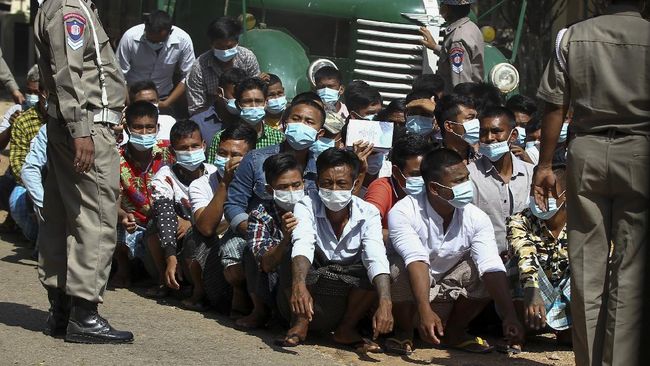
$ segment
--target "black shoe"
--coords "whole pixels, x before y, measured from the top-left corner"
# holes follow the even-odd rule
[[[70,307],[71,305],[70,296],[66,295],[62,289],[56,288],[46,287],[48,295],[48,300],[50,304],[50,308],[48,314],[47,325],[45,333],[54,337],[64,336],[66,334],[66,330],[70,313]]]
[[[114,343],[131,343],[133,340],[133,333],[126,331],[119,331],[112,328],[108,321],[100,316],[97,311],[97,304],[80,298],[74,297],[73,304],[69,319],[65,341],[67,342],[93,344]]]

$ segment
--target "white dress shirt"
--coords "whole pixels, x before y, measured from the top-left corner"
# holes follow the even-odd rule
[[[488,216],[474,205],[469,204],[463,208],[455,210],[446,232],[443,228],[443,219],[429,204],[426,191],[418,195],[406,197],[398,202],[391,210],[388,215],[389,234],[393,248],[404,260],[406,266],[413,262],[420,261],[429,264],[431,276],[437,281],[441,281],[443,275],[456,266],[469,253],[477,268],[480,276],[489,272],[505,272],[505,267],[498,253],[492,225]]]
[[[350,206],[350,219],[343,229],[342,236],[338,240],[326,215],[326,209],[317,193],[311,193],[296,204],[293,211],[298,223],[292,234],[293,249],[291,257],[304,256],[312,263],[316,246],[324,253],[329,260],[340,263],[344,265],[357,263],[360,258],[367,271],[371,282],[378,274],[389,274],[389,265],[383,240],[381,220],[379,212],[375,206],[353,195]]]
[[[147,44],[144,31],[144,23],[133,27],[126,31],[120,41],[117,51],[117,58],[127,82],[130,85],[137,81],[150,80],[154,82],[158,90],[159,95],[163,98],[169,95],[173,89],[173,75],[178,67],[183,80],[194,64],[195,56],[191,37],[184,30],[172,25],[172,32],[165,44],[160,51],[155,51]]]

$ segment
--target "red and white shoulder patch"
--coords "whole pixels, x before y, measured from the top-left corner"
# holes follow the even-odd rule
[[[460,74],[463,70],[463,63],[465,51],[463,48],[459,47],[455,47],[450,50],[449,55],[452,71],[458,74]]]
[[[73,50],[76,50],[82,47],[84,43],[84,34],[87,22],[85,18],[79,14],[75,13],[69,13],[65,14],[63,18],[66,31],[66,38],[68,46]]]

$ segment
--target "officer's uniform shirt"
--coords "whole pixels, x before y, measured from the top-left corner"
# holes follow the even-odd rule
[[[35,20],[35,42],[40,55],[38,62],[43,81],[49,92],[49,104],[48,113],[51,117],[63,120],[72,138],[90,136],[94,130],[93,117],[102,107],[102,93],[96,59],[95,44],[93,40],[93,30],[91,24],[95,25],[104,72],[108,101],[108,108],[119,113],[123,108],[126,96],[126,87],[123,75],[110,44],[109,39],[102,26],[93,3],[88,0],[49,0],[44,2]],[[81,4],[88,10],[91,20],[86,14]]]
[[[2,54],[2,50],[0,48],[0,81],[8,90],[12,92],[20,89],[19,88],[8,66],[3,58]]]
[[[541,81],[537,96],[544,101],[557,105],[573,105],[574,113],[571,131],[575,133],[599,133],[610,129],[614,129],[624,134],[650,135],[650,76],[647,57],[650,53],[650,23],[641,17],[639,13],[621,6],[610,6],[609,14],[596,17],[570,26],[564,34],[560,33],[556,42],[555,54],[548,64]],[[638,54],[645,54],[647,58],[639,59]]]
[[[180,75],[183,80],[194,64],[195,58],[192,39],[186,32],[176,26],[172,26],[172,32],[163,46],[159,51],[154,51],[147,43],[145,35],[145,24],[139,24],[127,30],[120,41],[117,51],[118,60],[129,85],[139,81],[150,80],[154,82],[158,90],[159,95],[163,98],[169,95],[173,89],[173,77],[176,70],[180,70]]]
[[[464,17],[449,25],[445,30],[445,36],[443,42],[438,65],[439,74],[445,81],[446,88],[450,91],[455,85],[465,82],[480,82],[483,80],[484,60],[484,43],[482,34],[476,24],[471,21],[468,17]]]

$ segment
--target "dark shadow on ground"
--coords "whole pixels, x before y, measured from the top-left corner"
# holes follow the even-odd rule
[[[42,310],[33,308],[28,305],[6,302],[0,302],[0,323],[12,327],[19,327],[34,332],[43,332],[47,317],[47,312]]]
[[[13,246],[12,250],[14,254],[13,254],[0,258],[0,261],[34,267],[37,265],[37,260],[32,257],[34,250],[29,242],[24,239],[21,234],[12,234],[4,233],[0,235],[0,240],[7,242],[0,245],[9,245]]]

